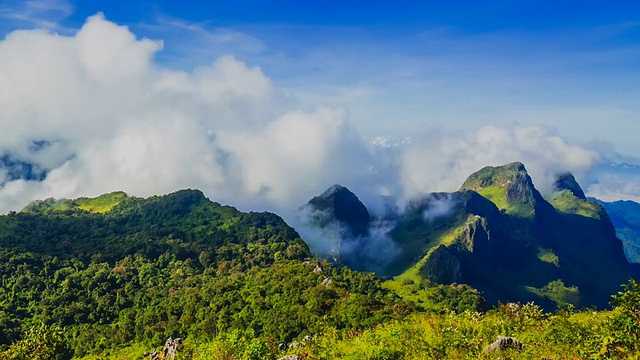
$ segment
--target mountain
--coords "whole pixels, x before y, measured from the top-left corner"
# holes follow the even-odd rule
[[[366,207],[358,198],[355,194],[345,187],[340,185],[333,185],[322,194],[310,200],[306,206],[309,210],[313,212],[314,220],[319,226],[324,226],[329,223],[333,222],[337,222],[342,225],[345,236],[354,237],[362,236],[366,235],[371,221],[371,217]]]
[[[630,262],[636,264],[640,264],[640,204],[633,201],[624,201],[606,202],[595,199],[590,199],[601,204],[607,212],[616,230],[617,236],[621,239],[624,248],[625,254]]]
[[[369,235],[372,219],[366,207],[353,192],[341,185],[333,185],[320,195],[313,198],[299,210],[306,217],[303,221],[311,227],[323,229],[322,239],[319,241],[330,242],[325,253],[331,255],[336,262],[358,270],[368,270],[365,257],[366,251],[361,248],[362,240]]]
[[[378,272],[402,283],[430,283],[442,284],[465,283],[483,292],[484,296],[493,303],[515,301],[525,302],[534,301],[549,309],[568,303],[580,306],[607,307],[612,295],[632,276],[632,270],[624,255],[622,245],[606,212],[598,203],[586,199],[582,190],[571,174],[561,174],[556,182],[557,191],[545,199],[536,188],[522,163],[513,163],[502,166],[484,168],[469,176],[457,192],[428,194],[409,203],[403,212],[383,215],[396,225],[388,232],[400,251],[388,267]]]
[[[235,331],[270,338],[272,342],[292,341],[329,327],[341,329],[360,329],[411,312],[412,306],[381,286],[381,279],[312,258],[308,247],[295,230],[276,214],[264,212],[245,213],[209,200],[198,190],[182,190],[168,195],[137,199],[119,191],[94,198],[64,199],[49,199],[32,203],[22,211],[0,216],[0,345],[0,358],[4,348],[40,326],[62,327],[68,336],[69,352],[77,357],[93,354],[97,358],[106,358],[108,351],[134,343],[152,347],[161,346],[168,337],[210,338]],[[141,353],[124,358],[140,358]]]

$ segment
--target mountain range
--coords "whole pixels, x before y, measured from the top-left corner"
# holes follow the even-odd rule
[[[608,213],[612,223],[616,229],[617,236],[622,241],[625,254],[631,263],[640,265],[640,204],[633,201],[623,200],[612,202],[605,202],[591,197],[591,200],[596,201],[602,205]]]
[[[626,257],[609,215],[600,203],[588,199],[572,174],[560,174],[555,183],[556,190],[545,198],[535,187],[523,164],[517,163],[484,168],[469,176],[458,191],[451,193],[432,193],[413,200],[402,210],[390,210],[379,218],[374,218],[353,192],[337,184],[302,207],[311,227],[337,229],[338,244],[333,247],[332,258],[359,270],[374,271],[388,279],[389,286],[396,288],[424,283],[448,284],[465,283],[481,291],[490,302],[533,301],[549,309],[564,305],[607,307],[611,294],[617,293],[620,284],[637,275]],[[382,268],[369,254],[376,252],[370,238],[380,220],[387,224],[387,235],[396,249],[395,253],[384,251],[391,259]],[[616,221],[625,217],[613,216]]]
[[[564,305],[607,307],[609,300],[633,274],[607,213],[599,203],[588,200],[570,173],[557,178],[557,191],[544,199],[536,189],[522,164],[516,163],[498,167],[487,167],[470,176],[458,192],[428,194],[412,201],[404,208],[389,207],[383,216],[376,216],[346,187],[334,185],[301,208],[309,224],[300,233],[275,214],[267,212],[244,212],[209,200],[199,190],[181,190],[167,195],[137,198],[118,191],[93,198],[48,199],[31,203],[21,211],[0,215],[0,358],[26,358],[43,349],[61,359],[91,357],[137,358],[148,349],[162,345],[168,337],[187,337],[188,346],[213,339],[235,349],[243,343],[242,357],[253,353],[286,355],[279,343],[337,334],[350,338],[363,330],[396,323],[418,321],[420,332],[436,327],[433,319],[459,322],[441,314],[487,314],[486,329],[494,329],[494,316],[511,316],[506,305],[485,312],[498,302],[533,301],[549,309]],[[630,227],[634,220],[624,207],[614,219],[623,218]],[[474,345],[475,355],[492,340],[488,337]],[[538,314],[538,305],[515,306]],[[299,236],[316,229],[321,237]],[[466,344],[456,351],[469,351]]]

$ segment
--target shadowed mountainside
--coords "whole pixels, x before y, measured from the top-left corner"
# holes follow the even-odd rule
[[[452,193],[433,193],[414,200],[401,213],[384,215],[388,219],[392,219],[396,225],[390,232],[391,237],[401,250],[399,254],[387,268],[377,273],[392,277],[398,282],[411,283],[427,282],[444,284],[465,283],[482,291],[490,302],[535,301],[548,308],[568,303],[580,306],[607,307],[612,294],[632,276],[632,270],[624,255],[621,243],[607,214],[602,206],[585,198],[584,193],[571,174],[561,174],[556,181],[557,190],[545,199],[535,187],[523,164],[513,163],[502,166],[484,168],[469,176],[459,191]],[[334,221],[346,227],[348,223],[333,216]],[[366,264],[356,264],[361,268],[366,268]],[[307,206],[314,206],[313,200]]]

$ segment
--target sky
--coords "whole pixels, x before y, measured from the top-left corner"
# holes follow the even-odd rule
[[[23,208],[29,201],[50,197],[94,196],[119,189],[140,197],[191,187],[202,189],[210,198],[248,210],[292,210],[336,182],[354,190],[371,208],[380,207],[380,195],[391,196],[401,202],[434,191],[456,191],[468,175],[482,167],[520,161],[526,165],[537,187],[545,194],[553,191],[553,177],[568,170],[574,173],[588,195],[611,201],[621,199],[640,200],[640,61],[640,4],[626,1],[591,2],[513,1],[398,1],[382,3],[358,1],[130,1],[0,0],[0,167],[0,213]]]

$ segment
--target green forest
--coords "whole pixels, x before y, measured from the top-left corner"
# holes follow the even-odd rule
[[[640,359],[640,285],[633,280],[621,285],[619,294],[612,294],[611,310],[575,309],[570,305],[548,313],[533,303],[488,304],[477,290],[462,284],[441,285],[408,280],[390,285],[371,273],[359,272],[314,258],[299,234],[273,213],[247,213],[210,201],[198,190],[187,190],[143,199],[116,192],[93,199],[39,201],[20,211],[0,217],[0,359],[140,359],[151,350],[160,350],[168,337],[184,339],[176,359],[277,359],[290,355],[289,359],[541,359]],[[524,346],[496,351],[483,351],[500,336],[516,337]]]

